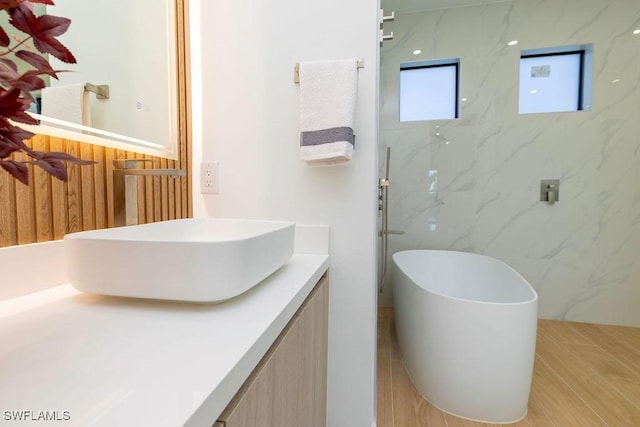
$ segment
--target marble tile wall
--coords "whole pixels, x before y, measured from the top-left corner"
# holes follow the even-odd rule
[[[640,2],[634,0],[516,0],[500,3],[399,15],[394,22],[385,24],[385,32],[393,30],[396,37],[381,48],[380,159],[383,164],[385,147],[391,147],[391,173],[389,227],[407,234],[389,236],[389,252],[417,248],[460,250],[493,256],[510,264],[532,284],[540,296],[539,317],[556,319],[640,326],[640,115],[640,35],[632,34],[640,25]],[[591,111],[518,115],[518,71],[521,50],[593,43],[593,103]],[[461,119],[445,121],[398,122],[398,79],[400,63],[443,58],[461,58]],[[560,202],[552,206],[539,201],[540,179],[560,179]],[[381,305],[392,304],[392,283],[387,279],[386,289],[379,299]],[[520,41],[515,47],[506,45],[511,39]]]

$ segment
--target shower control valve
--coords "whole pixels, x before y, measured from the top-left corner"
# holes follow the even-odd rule
[[[560,181],[557,179],[551,179],[547,180],[542,180],[540,187],[540,201],[547,202],[550,206],[559,201],[559,189]]]

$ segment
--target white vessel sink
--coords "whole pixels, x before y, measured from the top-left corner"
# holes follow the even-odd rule
[[[226,300],[247,291],[281,267],[293,255],[294,233],[294,222],[234,219],[204,218],[200,219],[186,219],[68,234],[64,237],[69,263],[69,278],[72,285],[80,291],[97,294],[131,297],[198,302],[212,302]]]

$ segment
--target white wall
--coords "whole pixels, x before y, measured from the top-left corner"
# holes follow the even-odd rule
[[[194,73],[194,89],[196,93],[195,119],[203,123],[194,130],[194,176],[198,177],[200,160],[218,161],[220,166],[220,195],[200,196],[197,181],[194,190],[194,216],[264,218],[292,220],[300,224],[328,224],[331,228],[328,408],[328,425],[333,426],[370,426],[374,417],[375,361],[375,208],[377,161],[376,143],[377,115],[377,5],[367,0],[344,2],[340,0],[316,1],[219,0],[192,2],[192,16],[200,30],[194,45]],[[358,111],[355,131],[358,137],[352,164],[340,167],[312,169],[299,160],[299,87],[293,83],[293,69],[296,62],[308,60],[339,59],[352,57],[364,58],[365,68],[359,71]]]
[[[640,310],[636,307],[640,297],[638,252],[640,245],[640,35],[631,32],[640,26],[640,2],[633,0],[583,1],[579,0],[518,0],[500,3],[401,15],[391,25],[397,40],[386,43],[381,52],[381,145],[392,147],[389,227],[408,231],[404,236],[389,236],[392,251],[413,248],[453,249],[481,253],[502,259],[524,275],[540,294],[540,317],[592,322],[640,326]],[[594,43],[593,68],[593,103],[591,111],[567,113],[518,115],[519,56],[521,50]],[[397,114],[398,70],[401,62],[441,58],[461,58],[461,97],[469,100],[462,103],[461,119],[452,121],[399,123]],[[552,207],[539,201],[540,179],[560,179],[560,201]],[[390,304],[390,283],[381,303]],[[437,125],[450,144],[436,135]],[[520,41],[514,48],[506,45],[511,39]],[[418,57],[411,54],[416,48],[423,51]]]

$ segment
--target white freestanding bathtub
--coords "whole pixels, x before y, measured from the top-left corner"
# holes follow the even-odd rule
[[[410,250],[393,254],[393,278],[396,330],[399,348],[408,372],[415,386],[431,404],[448,413],[476,421],[494,423],[513,423],[526,416],[534,362],[537,324],[537,294],[527,281],[505,263],[489,257],[470,253],[430,250]]]

